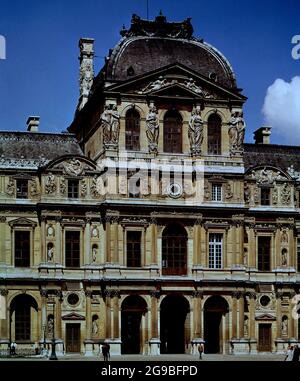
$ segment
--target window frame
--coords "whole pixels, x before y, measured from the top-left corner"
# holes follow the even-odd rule
[[[64,263],[66,268],[71,269],[78,269],[81,267],[81,263],[82,243],[82,234],[80,230],[78,229],[69,229],[65,231],[64,242]],[[74,243],[78,244],[78,254],[79,252],[78,258],[74,258],[78,261],[78,265],[74,265],[74,260],[73,256],[70,260],[70,265],[68,264],[67,253],[68,248],[67,247],[68,243],[67,238],[67,236],[71,234],[76,234],[74,233],[78,234],[78,241],[77,241],[72,238],[70,242],[71,244],[71,249],[72,247],[73,249]]]
[[[140,134],[141,136],[141,118],[140,113],[136,110],[132,108],[126,112],[125,119],[125,150],[130,151],[140,151],[141,149]],[[134,117],[134,113],[136,117],[135,119]],[[128,115],[131,114],[133,115]]]
[[[261,187],[260,192],[260,202],[261,206],[270,206],[271,204],[271,191],[270,187]],[[267,196],[267,197],[264,196],[268,195]]]
[[[224,258],[224,234],[219,232],[210,232],[208,238],[208,268],[211,269],[216,270],[221,269],[223,268]],[[220,241],[215,241],[217,236],[221,237]],[[217,249],[219,249],[220,247],[220,253],[217,253]],[[211,237],[214,236],[213,240],[212,241]]]
[[[67,179],[67,194],[69,199],[78,199],[79,197],[79,179]],[[74,185],[76,185],[75,188],[75,192],[74,189]],[[77,194],[77,198],[76,196]]]
[[[177,110],[169,110],[164,114],[163,125],[163,153],[183,154],[183,119],[181,113]],[[178,129],[179,133],[176,133],[175,129]],[[180,139],[176,142],[176,136]],[[177,125],[175,124],[177,118]],[[175,141],[176,145],[173,145]]]
[[[131,268],[138,268],[142,267],[142,239],[143,239],[142,235],[142,231],[138,229],[127,229],[126,232],[126,267]],[[132,258],[132,252],[130,253],[131,255],[129,256],[129,244],[139,244],[139,248],[138,250],[139,260],[134,260],[134,258]],[[135,234],[138,233],[139,235],[139,242],[137,239],[136,241],[130,240],[129,242],[128,236],[131,234]],[[136,252],[135,251],[135,248],[133,248],[133,252]],[[137,262],[137,265],[132,263]]]
[[[215,202],[222,202],[223,200],[223,188],[222,184],[218,183],[212,183],[211,186],[211,200]]]
[[[265,272],[270,272],[272,268],[272,236],[270,235],[259,235],[257,238],[257,267],[258,271]],[[262,248],[264,248],[264,245],[261,247],[260,246],[259,244],[261,240],[269,241],[269,246],[268,261],[264,260],[266,255],[264,252],[260,253],[260,248]],[[266,268],[266,263],[268,264],[268,268]],[[262,259],[260,259],[260,256],[262,256]]]
[[[13,235],[13,243],[14,241],[13,250],[13,264],[15,268],[30,268],[32,264],[32,233],[30,228],[15,228],[12,233]],[[16,263],[16,259],[17,243],[16,234],[20,234],[21,233],[27,233],[28,235],[28,240],[27,240],[29,245],[28,256],[28,265],[17,265]]]
[[[207,151],[208,155],[213,155],[217,156],[222,155],[222,120],[221,116],[216,113],[213,113],[208,117],[207,122]],[[217,125],[217,119],[221,122]],[[213,128],[215,131],[212,131]],[[217,131],[218,127],[219,131]],[[212,119],[215,118],[215,120]],[[218,139],[215,138],[218,137]],[[214,142],[216,141],[217,143]]]
[[[14,181],[16,181],[16,199],[28,199],[29,197],[29,183],[28,179],[24,179],[18,178]],[[20,187],[19,185],[18,187],[18,183],[22,185]],[[24,185],[26,190],[24,192]],[[20,190],[19,191],[19,187],[22,189]]]

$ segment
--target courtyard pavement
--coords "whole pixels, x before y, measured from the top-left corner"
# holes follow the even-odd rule
[[[126,361],[124,362],[133,361],[160,361],[164,362],[169,361],[204,361],[230,361],[228,362],[235,361],[284,361],[285,355],[268,354],[248,355],[230,355],[208,354],[203,354],[203,360],[199,360],[198,356],[192,355],[166,355],[154,356],[132,355],[121,355],[123,356],[112,355],[109,362],[120,361]],[[58,358],[58,361],[103,361],[103,356],[95,357],[87,357],[80,355],[67,355]],[[25,358],[1,358],[0,361],[25,361],[49,361],[48,358],[29,357]]]

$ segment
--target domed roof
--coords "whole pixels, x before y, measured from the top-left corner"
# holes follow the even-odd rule
[[[189,18],[179,23],[171,23],[167,22],[165,17],[161,13],[154,21],[142,20],[138,15],[133,15],[130,29],[126,30],[125,28],[121,31],[122,39],[112,51],[106,62],[105,73],[106,80],[113,81],[123,81],[133,77],[145,74],[171,64],[178,63],[182,64],[203,76],[214,80],[225,87],[235,89],[236,87],[235,75],[231,66],[225,57],[216,49],[202,40],[196,39],[193,35],[193,28]]]

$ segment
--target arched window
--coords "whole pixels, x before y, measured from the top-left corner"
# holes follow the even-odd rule
[[[162,275],[186,275],[187,271],[187,234],[184,228],[177,224],[172,224],[167,226],[164,230],[162,240]]]
[[[164,152],[173,153],[182,153],[182,118],[178,111],[174,110],[170,110],[165,114],[164,121]]]
[[[131,109],[127,111],[125,119],[125,149],[128,150],[132,151],[140,150],[140,116],[138,112],[134,109]]]
[[[208,139],[208,154],[220,155],[221,153],[221,129],[222,121],[220,117],[216,114],[212,114],[208,119],[207,133]]]

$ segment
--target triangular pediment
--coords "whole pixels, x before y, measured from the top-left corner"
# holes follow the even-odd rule
[[[276,317],[275,316],[268,313],[264,313],[264,314],[257,315],[255,318],[255,320],[264,320],[271,321],[276,320]]]
[[[66,315],[62,316],[62,320],[85,320],[85,317],[81,315],[74,312],[73,312],[71,313],[70,313]]]
[[[244,101],[247,99],[236,90],[227,88],[212,80],[197,73],[181,64],[176,63],[154,71],[147,74],[129,79],[121,83],[114,84],[106,87],[104,91],[107,92],[129,93],[150,96],[148,95],[163,96],[184,96],[192,98],[211,99],[232,99]]]

